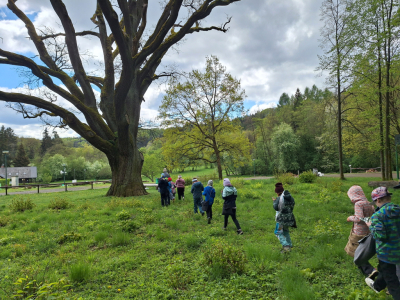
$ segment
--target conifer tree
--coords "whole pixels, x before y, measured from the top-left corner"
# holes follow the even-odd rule
[[[23,144],[21,143],[18,147],[17,153],[15,158],[14,161],[14,167],[25,167],[29,165],[30,163],[30,161],[26,154]]]

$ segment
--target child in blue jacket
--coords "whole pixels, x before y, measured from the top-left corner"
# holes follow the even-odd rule
[[[215,194],[215,190],[213,187],[213,181],[209,179],[208,184],[205,188],[202,194],[205,195],[205,200],[203,204],[204,208],[203,207],[203,211],[205,207],[205,209],[207,214],[208,224],[212,223],[211,222],[212,216],[212,206],[214,202]]]

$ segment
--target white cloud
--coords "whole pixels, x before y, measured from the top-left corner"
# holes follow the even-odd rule
[[[261,104],[257,104],[253,106],[250,108],[249,113],[250,115],[268,108],[276,107],[276,103],[263,103]]]
[[[316,85],[323,89],[323,78],[316,77],[314,71],[318,64],[317,54],[321,52],[318,46],[319,26],[320,28],[319,12],[320,0],[258,0],[254,1],[241,1],[223,8],[218,8],[203,22],[204,26],[220,25],[225,21],[227,15],[232,17],[228,33],[214,32],[204,32],[188,35],[178,47],[179,51],[168,51],[158,72],[170,65],[175,65],[180,70],[188,72],[194,69],[204,70],[206,56],[217,55],[221,62],[234,77],[240,79],[249,101],[256,101],[257,105],[251,108],[252,112],[272,106],[283,92],[293,94],[298,87],[302,92],[306,86]],[[3,39],[0,47],[10,51],[17,51],[31,56],[36,51],[31,40],[29,40],[24,24],[18,20],[1,20],[7,9],[7,0],[0,0],[0,35]],[[34,25],[41,29],[45,26],[53,27],[57,31],[61,30],[59,26],[60,22],[48,0],[19,0],[16,4],[23,11],[32,13]],[[76,1],[64,1],[76,31],[89,30],[98,31],[90,20],[95,10],[96,0],[79,1],[79,6]],[[98,39],[94,37],[78,37],[79,46],[82,51],[89,50],[93,56],[84,61],[86,71],[102,75],[101,67],[95,62],[102,59],[102,52]],[[142,119],[155,119],[166,86],[158,86],[155,81],[146,93],[141,113]],[[6,124],[18,126],[28,123],[33,125],[32,120],[17,119],[19,121],[12,121],[18,117],[7,109],[0,109],[0,121]],[[149,2],[148,31],[151,31],[160,12],[160,7],[157,1]],[[98,99],[100,93],[95,92]],[[65,106],[71,105],[66,101]],[[3,85],[0,77],[0,86]],[[64,104],[63,99],[58,99]]]

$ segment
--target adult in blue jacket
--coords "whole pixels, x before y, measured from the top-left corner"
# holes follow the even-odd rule
[[[205,195],[205,200],[203,203],[203,211],[205,207],[206,209],[206,210],[208,222],[209,225],[211,223],[212,215],[212,206],[214,202],[215,194],[215,190],[213,187],[213,181],[209,179],[208,184],[205,188],[202,194]]]

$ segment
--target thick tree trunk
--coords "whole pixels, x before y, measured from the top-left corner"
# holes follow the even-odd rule
[[[224,179],[222,177],[222,167],[220,153],[217,147],[216,141],[214,139],[213,143],[214,141],[214,152],[216,156],[216,161],[218,170],[218,174],[219,180],[220,180]]]
[[[143,161],[143,157],[141,153],[136,149],[132,149],[131,155],[126,155],[124,156],[120,155],[113,157],[109,160],[112,171],[112,184],[110,188],[107,193],[107,196],[127,197],[132,196],[144,195],[148,194],[145,189],[143,185],[141,176],[141,172]]]

